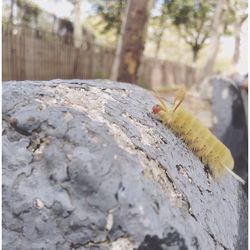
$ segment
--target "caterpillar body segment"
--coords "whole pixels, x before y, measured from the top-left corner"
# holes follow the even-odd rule
[[[156,105],[152,108],[152,112],[157,116],[162,123],[170,128],[179,138],[183,140],[186,145],[193,151],[196,156],[200,158],[204,165],[208,166],[214,177],[218,177],[223,175],[228,172],[232,174],[233,177],[244,184],[246,183],[242,178],[235,174],[232,170],[234,166],[234,162],[233,158],[229,149],[210,132],[208,128],[204,127],[202,123],[197,120],[192,114],[186,111],[181,107],[179,103],[173,103],[176,108],[170,109],[172,108],[166,106],[164,102],[157,96],[161,104]],[[183,100],[183,96],[180,97],[180,102]]]

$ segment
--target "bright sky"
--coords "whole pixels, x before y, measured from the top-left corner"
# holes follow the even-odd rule
[[[244,24],[242,28],[241,35],[241,45],[240,49],[241,61],[239,65],[239,70],[245,71],[244,72],[244,73],[248,72],[249,67],[248,66],[248,58],[249,53],[248,46],[248,36],[249,36],[248,32],[248,28],[249,20],[247,20]]]
[[[73,6],[69,1],[65,0],[52,1],[50,0],[31,0],[35,3],[48,12],[49,12],[56,15],[56,16],[61,18],[65,17],[69,18],[70,17],[73,10]],[[81,1],[81,9],[82,13],[81,18],[83,20],[88,16],[91,10],[91,5],[88,1],[84,0],[86,1]]]

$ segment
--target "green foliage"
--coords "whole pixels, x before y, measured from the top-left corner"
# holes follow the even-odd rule
[[[170,19],[172,23],[177,29],[180,35],[185,41],[192,49],[193,53],[193,60],[196,61],[199,52],[204,45],[206,40],[209,38],[213,21],[213,17],[215,12],[216,2],[212,1],[200,0],[201,1],[193,0],[164,0],[164,5]]]
[[[8,22],[10,17],[11,9],[9,4],[5,2],[3,2],[2,5],[2,26],[4,26],[6,22]]]
[[[101,22],[104,24],[102,32],[105,33],[111,30],[114,30],[119,35],[122,21],[122,15],[124,11],[126,3],[127,0],[96,0],[94,1],[93,2],[93,6],[96,12],[101,18]]]
[[[213,30],[213,22],[216,9],[218,2],[219,1],[211,0],[165,0],[163,4],[166,9],[172,24],[176,27],[180,35],[191,48],[193,53],[193,61],[197,61],[198,54],[204,46],[211,35]],[[235,18],[232,12],[232,8],[230,9],[230,1],[227,1],[225,7],[224,5],[222,23],[224,35],[232,35],[232,29],[231,31],[232,24],[235,22]]]
[[[101,17],[97,15],[93,15],[88,17],[87,17],[84,22],[84,26],[93,32],[93,33],[96,38],[97,43],[99,43],[108,47],[112,47],[115,46],[117,39],[117,35],[115,31],[116,30],[111,30],[106,32],[106,33],[103,32],[105,24],[104,22],[103,24]]]
[[[239,24],[243,25],[242,24],[248,17],[248,2],[245,0],[228,0],[228,10],[225,14],[225,19],[224,34],[227,35],[233,35],[235,32],[235,25]]]
[[[213,12],[215,6],[216,5],[210,2],[212,1],[203,1],[203,2],[192,0],[187,0],[183,1],[179,0],[168,0],[164,2],[164,3],[166,7],[171,18],[173,18],[173,23],[177,26],[186,24],[189,28],[195,27],[196,28],[201,25],[199,19],[205,19],[211,11]]]
[[[157,58],[159,53],[162,42],[162,41],[164,34],[165,31],[168,26],[168,18],[169,20],[168,14],[166,10],[166,7],[163,3],[161,6],[159,15],[157,15],[153,16],[149,22],[149,25],[151,29],[152,27],[154,31],[153,34],[153,39],[155,43],[156,47],[155,50],[154,57]],[[157,4],[157,0],[155,3]],[[149,30],[148,33],[150,32]],[[149,38],[149,33],[148,36]]]
[[[36,19],[40,13],[41,11],[37,4],[34,3],[30,1],[24,0],[15,0],[16,4],[19,8],[19,9],[23,11],[22,18],[21,16],[22,22],[26,23],[30,23],[34,17],[34,19]]]

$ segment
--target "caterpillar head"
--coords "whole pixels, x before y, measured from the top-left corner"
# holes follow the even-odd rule
[[[158,105],[154,105],[152,109],[152,113],[154,114],[158,114],[162,109],[162,107],[161,106],[157,104]]]

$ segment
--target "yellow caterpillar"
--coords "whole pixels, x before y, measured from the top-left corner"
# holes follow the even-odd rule
[[[179,106],[184,98],[184,93],[182,93],[181,98],[179,102],[177,102],[177,98],[175,99],[173,109],[167,107],[163,101],[156,95],[156,96],[161,103],[156,105],[152,108],[152,112],[157,115],[159,119],[173,131],[178,137],[182,139],[189,149],[193,151],[196,156],[200,158],[204,165],[208,166],[214,177],[218,177],[222,175],[226,172],[230,172],[237,180],[245,184],[244,180],[233,172],[234,162],[233,158],[229,149],[220,141],[200,122],[189,113]]]

